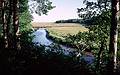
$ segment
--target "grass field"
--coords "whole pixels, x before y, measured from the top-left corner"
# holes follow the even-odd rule
[[[64,38],[62,37],[69,35],[67,34],[73,35],[77,34],[79,32],[84,32],[89,30],[83,26],[79,24],[73,23],[57,23],[47,22],[49,23],[45,22],[47,23],[32,23],[33,27],[36,28],[46,28],[51,36],[57,37],[60,38]]]

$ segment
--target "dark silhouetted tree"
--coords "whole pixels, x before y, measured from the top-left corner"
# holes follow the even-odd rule
[[[119,0],[112,0],[112,9],[111,7],[112,11],[112,17],[110,18],[112,18],[110,32],[110,39],[109,52],[109,57],[108,70],[110,73],[116,71],[117,67],[117,44],[118,32],[118,28],[119,14]]]

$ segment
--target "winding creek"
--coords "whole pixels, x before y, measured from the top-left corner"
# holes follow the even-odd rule
[[[49,41],[46,36],[47,36],[47,33],[45,29],[43,28],[41,28],[37,30],[32,34],[35,35],[34,40],[33,38],[33,42],[39,44],[43,45],[48,46],[53,43],[50,39]]]
[[[40,45],[45,45],[45,49],[46,47],[49,51],[50,50],[53,48],[54,52],[59,51],[57,50],[61,51],[60,50],[62,51],[64,55],[71,55],[71,54],[76,56],[77,58],[79,54],[80,57],[81,55],[81,53],[79,53],[73,48],[67,47],[63,45],[60,45],[59,43],[59,47],[61,47],[57,49],[53,47],[49,47],[53,44],[54,46],[54,42],[46,37],[49,36],[46,29],[44,28],[40,28],[34,32],[33,35],[35,35],[34,39],[33,40],[34,43],[37,43],[37,45],[42,44]],[[88,64],[92,64],[93,63],[95,58],[94,57],[93,55],[85,55],[87,56],[83,56],[82,59],[84,59]],[[81,59],[80,58],[80,60],[81,60]]]
[[[46,47],[49,46],[54,43],[53,41],[47,38],[47,34],[49,36],[45,28],[40,28],[34,32],[33,35],[35,36],[33,40],[34,43],[37,43],[37,45],[42,44],[40,45],[45,45]],[[65,55],[69,55],[71,53],[75,52],[75,49],[61,45],[58,46],[60,46],[62,50]],[[76,52],[76,54],[77,54],[77,53]]]

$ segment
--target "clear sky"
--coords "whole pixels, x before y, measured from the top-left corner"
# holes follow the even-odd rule
[[[83,4],[83,0],[49,0],[52,1],[54,6],[55,6],[57,7],[49,11],[48,15],[46,15],[38,16],[37,14],[33,14],[34,19],[33,20],[33,21],[42,22],[53,22],[57,20],[61,20],[70,19],[79,18],[77,14],[77,8],[80,8],[84,6]]]

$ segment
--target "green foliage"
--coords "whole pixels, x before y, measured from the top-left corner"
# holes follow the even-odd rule
[[[69,45],[67,44],[73,45],[78,47],[78,50],[82,51],[83,49],[87,47],[92,48],[93,52],[94,52],[96,57],[96,61],[92,67],[91,68],[93,67],[93,72],[95,69],[97,74],[102,74],[102,73],[104,74],[105,69],[108,59],[109,42],[110,31],[111,19],[111,15],[110,6],[111,4],[109,0],[107,1],[109,2],[100,1],[98,0],[98,2],[90,2],[86,0],[85,0],[86,6],[86,8],[84,8],[78,9],[78,13],[81,15],[78,15],[84,19],[88,19],[93,20],[93,23],[91,23],[95,25],[90,25],[88,26],[89,30],[89,32],[85,32],[81,33],[80,31],[77,35],[72,35],[66,36],[66,37],[65,41],[63,41],[62,40],[62,43],[64,42],[65,44]],[[79,12],[85,12],[85,11],[88,13],[82,14]],[[104,6],[103,4],[107,4],[109,6]],[[99,10],[99,14],[98,11],[96,13],[97,8]],[[60,39],[58,42],[61,42],[61,41]],[[95,10],[95,11],[92,10],[96,9]]]
[[[84,8],[80,8],[80,10],[78,7],[78,16],[84,19],[91,19],[91,18],[99,15],[103,13],[101,12],[108,11],[111,9],[111,0],[100,0],[94,1],[84,0],[83,2],[86,6]],[[84,12],[85,12],[85,13],[84,14]]]
[[[29,30],[32,29],[32,25],[30,24],[31,22],[31,16],[28,10],[26,12],[25,10],[22,14],[21,12],[19,20],[20,22],[20,32],[24,32]]]
[[[48,0],[30,0],[30,5],[29,3],[30,11],[31,13],[35,13],[39,15],[46,14],[46,16],[49,11],[50,10],[56,7],[54,6],[52,6],[52,2],[51,2]]]
[[[25,47],[30,44],[32,44],[32,41],[34,37],[33,35],[30,35],[34,32],[31,30],[27,31],[25,31],[21,33],[20,38],[21,46],[25,46]]]
[[[19,3],[20,3],[19,8],[20,13],[27,12],[25,11],[29,9],[28,2],[29,0],[20,0]]]
[[[20,29],[20,33],[23,32],[25,32],[26,30],[26,32],[30,30],[31,28],[32,30],[32,25],[30,24],[32,20],[32,17],[29,11],[28,0],[20,0],[20,10],[19,8],[20,12],[19,19],[20,24],[20,28],[18,29]]]

